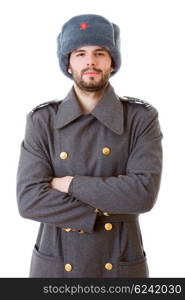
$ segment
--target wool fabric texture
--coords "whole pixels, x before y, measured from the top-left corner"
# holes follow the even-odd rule
[[[72,18],[65,23],[64,24],[57,38],[57,54],[61,71],[68,77],[71,79],[73,79],[72,75],[68,71],[69,58],[69,54],[74,50],[80,47],[88,45],[96,45],[104,47],[108,50],[113,60],[114,64],[114,69],[110,76],[115,74],[119,69],[121,65],[120,40],[120,31],[119,27],[102,16],[94,14],[82,14],[84,15],[79,15]]]

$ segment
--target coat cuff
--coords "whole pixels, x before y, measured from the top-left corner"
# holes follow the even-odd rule
[[[104,215],[104,212],[99,208],[97,208],[96,201],[92,202],[91,200],[87,200],[86,202],[86,196],[88,193],[88,184],[92,183],[92,178],[94,178],[95,177],[77,175],[72,179],[68,188],[68,194],[73,197],[75,196],[74,195],[77,195],[81,198],[78,198],[78,199],[87,205],[94,207],[94,213],[96,213],[96,216],[100,216]],[[85,197],[85,198],[81,196],[84,195]],[[77,198],[76,196],[75,197]],[[82,198],[84,199],[81,199]]]
[[[87,214],[87,216],[83,218],[83,222],[80,226],[80,222],[79,220],[78,226],[77,226],[74,228],[78,231],[82,230],[87,233],[93,233],[95,224],[96,222],[97,215],[93,209],[92,210],[92,206],[89,210],[89,214]],[[85,218],[86,218],[86,222],[85,219]]]
[[[94,198],[95,191],[98,190],[98,186],[99,178],[90,176],[76,175],[71,181],[68,190],[69,195],[75,197],[86,204],[87,204],[95,208],[97,207],[97,202],[96,198],[97,194]],[[99,213],[101,216],[102,212],[101,207],[99,207],[100,211]],[[89,198],[88,196],[89,194]]]
[[[73,184],[75,177],[73,177],[69,185],[68,190],[68,194],[71,195],[73,194]]]

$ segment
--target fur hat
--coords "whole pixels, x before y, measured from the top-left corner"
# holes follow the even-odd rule
[[[120,40],[120,32],[119,28],[116,24],[112,23],[105,18],[99,15],[91,14],[85,14],[83,15],[79,15],[72,18],[65,23],[64,24],[60,33],[57,38],[57,53],[61,70],[65,75],[72,79],[73,79],[72,75],[68,71],[69,58],[69,54],[74,50],[80,47],[88,45],[96,45],[104,47],[108,50],[113,60],[114,64],[114,69],[110,76],[115,74],[119,69],[121,65]]]

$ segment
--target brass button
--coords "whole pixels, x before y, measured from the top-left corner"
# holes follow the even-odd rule
[[[83,230],[79,230],[80,235],[81,234],[85,233],[85,231]]]
[[[69,272],[72,271],[72,265],[70,264],[65,264],[65,270]]]
[[[109,216],[108,212],[104,212],[103,215],[108,216]]]
[[[64,231],[69,232],[73,229],[70,228],[63,228]]]
[[[105,265],[105,269],[110,270],[114,267],[113,266],[111,263],[106,263]]]
[[[99,213],[99,209],[96,208],[94,211],[95,213]]]
[[[109,155],[111,150],[110,149],[109,147],[105,147],[102,149],[102,153],[105,155]]]
[[[61,152],[60,154],[60,158],[64,160],[67,159],[68,155],[67,152]]]
[[[112,228],[112,224],[110,223],[106,223],[104,226],[106,230],[111,230]]]

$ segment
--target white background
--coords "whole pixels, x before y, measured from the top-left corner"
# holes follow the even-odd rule
[[[135,0],[109,1],[105,0],[81,1],[43,0],[17,1],[3,0],[0,5],[0,73],[1,79],[0,98],[1,162],[0,173],[1,193],[0,200],[0,277],[28,277],[31,255],[40,223],[19,217],[15,191],[17,166],[19,157],[20,145],[24,135],[26,115],[31,109],[40,103],[54,99],[62,99],[71,87],[73,82],[62,74],[59,68],[56,52],[56,38],[61,29],[62,24],[75,15],[87,13],[101,14],[119,26],[121,30],[122,46],[122,69],[110,80],[119,96],[127,95],[140,98],[149,102],[158,109],[161,126],[164,137],[163,142],[164,159],[161,186],[157,202],[150,212],[140,215],[140,220],[145,250],[147,255],[150,272],[150,277],[185,277],[185,243],[184,239],[185,181],[184,171],[185,163],[185,148],[184,144],[185,134],[185,86],[184,82],[185,72],[185,35],[184,0]]]

